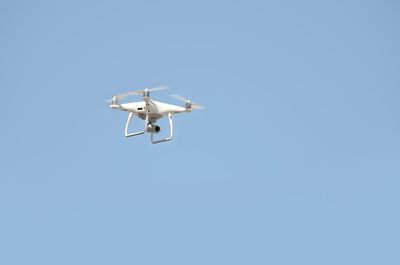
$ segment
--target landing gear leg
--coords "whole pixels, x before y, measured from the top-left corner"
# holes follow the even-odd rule
[[[130,124],[134,114],[131,112],[129,112],[128,118],[126,123],[125,130],[125,135],[126,137],[130,137],[139,135],[144,134],[145,130],[132,133],[128,133],[129,124]],[[145,128],[148,122],[148,116],[146,116],[146,117]]]
[[[170,141],[173,137],[173,131],[172,114],[170,113],[168,113],[169,124],[170,130],[170,136],[164,139],[156,140],[154,140],[154,136],[153,135],[155,134],[151,133],[151,141],[153,144],[157,144],[158,143]]]

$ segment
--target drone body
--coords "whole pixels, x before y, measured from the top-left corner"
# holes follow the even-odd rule
[[[165,87],[158,87],[160,88],[146,89],[139,91],[134,91],[115,96],[111,100],[111,108],[129,112],[125,128],[125,136],[130,137],[140,135],[146,132],[151,133],[151,142],[155,144],[172,140],[173,135],[173,130],[172,115],[179,113],[190,112],[194,109],[201,109],[202,107],[177,95],[173,96],[186,103],[184,107],[157,101],[150,99],[150,91],[155,91],[165,89]],[[170,130],[169,137],[163,139],[155,140],[153,135],[160,132],[161,128],[156,124],[159,119],[164,117],[168,117]],[[144,130],[132,133],[127,132],[132,119],[134,115],[144,121]],[[138,102],[124,103],[120,104],[118,101],[130,95],[139,95],[143,94],[143,100]]]

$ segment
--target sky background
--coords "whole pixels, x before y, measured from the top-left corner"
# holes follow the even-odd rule
[[[325,264],[400,264],[400,124],[399,120],[400,74],[400,4],[396,1],[47,1],[4,1],[0,1],[0,129],[0,264]],[[168,94],[180,94],[204,105],[207,109],[174,116],[175,139],[168,143],[151,145],[149,135],[126,139],[123,134],[127,113],[111,110],[105,100],[120,92],[168,84],[170,90],[153,93],[153,99],[180,104]],[[166,121],[161,121],[162,128],[167,132]]]

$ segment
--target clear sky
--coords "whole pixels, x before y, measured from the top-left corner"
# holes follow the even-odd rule
[[[0,1],[0,148],[0,264],[332,264],[400,264],[400,124],[399,120],[400,74],[400,6],[397,1],[49,1],[4,1]],[[117,93],[168,84],[171,90],[151,94],[155,99],[179,104],[169,94],[180,94],[204,105],[205,110],[175,116],[175,139],[167,144],[151,145],[149,135],[126,139],[123,134],[127,114],[110,109],[105,100]]]

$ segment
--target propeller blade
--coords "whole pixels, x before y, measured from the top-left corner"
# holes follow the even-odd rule
[[[143,94],[145,90],[137,90],[135,91],[131,91],[121,94],[115,96],[117,100],[121,100],[128,96],[133,95],[141,95]],[[158,91],[168,89],[168,86],[160,86],[153,88],[147,90],[151,92],[154,91]]]
[[[192,110],[193,109],[204,109],[204,107],[199,104],[189,101],[191,100],[186,99],[183,97],[177,94],[173,94],[173,95],[170,96],[174,98],[175,98],[181,101],[186,103],[190,102]]]
[[[163,86],[159,86],[154,88],[149,89],[149,91],[153,92],[151,91],[157,91],[164,90],[168,89],[168,86],[162,85]]]
[[[194,109],[204,109],[204,107],[203,106],[196,103],[191,102],[193,103],[191,103],[191,108]]]
[[[183,102],[187,102],[188,100],[177,94],[174,94],[170,96],[174,98],[175,98]]]

